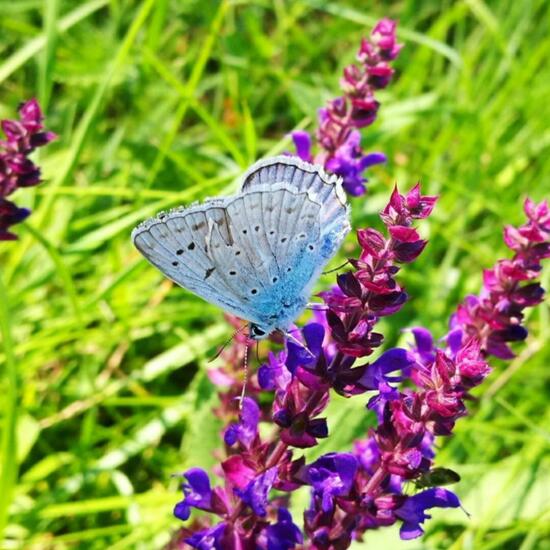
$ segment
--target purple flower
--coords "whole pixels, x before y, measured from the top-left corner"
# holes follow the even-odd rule
[[[294,143],[297,155],[303,160],[307,162],[312,162],[313,160],[311,153],[311,146],[312,148],[311,138],[310,134],[306,131],[298,130],[291,133],[291,137]]]
[[[380,390],[382,385],[389,382],[397,382],[401,380],[402,376],[388,376],[389,373],[406,370],[415,364],[415,360],[411,353],[404,349],[400,348],[392,348],[384,353],[374,362],[367,367],[364,375],[359,379],[359,383],[367,390]]]
[[[367,439],[357,440],[354,444],[354,451],[355,455],[359,461],[359,465],[367,472],[372,475],[376,466],[377,466],[380,460],[380,452],[376,441],[372,438],[365,438]]]
[[[325,333],[323,326],[316,323],[309,323],[303,328],[302,333],[305,340],[305,346],[300,346],[291,341],[287,341],[287,354],[286,365],[292,374],[298,366],[306,366],[314,364],[319,358],[323,352],[322,345]]]
[[[303,537],[300,530],[293,522],[290,512],[285,507],[279,507],[277,514],[277,522],[271,525],[266,528],[267,544],[267,550],[289,550],[293,548],[298,544],[303,543]]]
[[[435,357],[434,340],[430,331],[423,327],[414,327],[410,329],[414,337],[415,343],[412,347],[411,351],[419,362],[423,364],[431,363]]]
[[[239,423],[235,424],[229,426],[225,433],[224,438],[227,445],[231,446],[238,442],[242,444],[247,450],[251,446],[258,433],[258,426],[260,415],[260,410],[256,402],[251,397],[245,397],[242,406]]]
[[[361,136],[358,131],[351,131],[344,142],[327,161],[325,165],[326,169],[336,174],[340,175],[343,179],[343,185],[347,192],[354,196],[359,196],[365,193],[365,183],[367,179],[363,177],[363,172],[368,168],[377,164],[386,162],[386,156],[382,153],[372,153],[364,155],[360,147]]]
[[[174,515],[181,520],[189,519],[191,506],[205,510],[211,509],[212,493],[208,476],[206,472],[199,468],[193,468],[186,471],[183,475],[188,482],[181,485],[184,493],[184,499],[175,505],[174,511]]]
[[[358,465],[357,460],[352,454],[346,453],[329,453],[322,456],[307,468],[302,480],[313,487],[313,497],[321,500],[321,507],[324,512],[329,512],[334,508],[334,497],[347,495],[351,489],[356,470]]]
[[[452,355],[455,356],[462,346],[463,342],[463,332],[461,328],[451,329],[445,338],[447,346]]]
[[[282,351],[276,354],[270,351],[268,354],[268,362],[260,367],[258,371],[258,381],[261,388],[265,390],[272,390],[285,391],[291,380],[292,376],[286,365],[287,355],[286,351]]]
[[[327,321],[326,315],[326,311],[323,309],[315,309],[313,312],[313,322],[319,324],[323,327],[325,336],[324,337],[322,345],[326,359],[330,362],[333,360],[337,352],[337,348],[335,343],[332,338],[330,328]],[[318,296],[322,297],[322,292]],[[333,291],[337,287],[333,287]]]
[[[435,452],[434,448],[435,438],[433,434],[428,431],[426,431],[422,440],[419,446],[419,449],[423,457],[428,458],[426,459],[432,460],[435,456]]]
[[[395,515],[403,521],[400,531],[400,539],[407,540],[421,536],[424,532],[420,524],[431,517],[424,511],[434,507],[447,508],[451,507],[455,508],[461,506],[458,497],[450,491],[440,488],[431,488],[415,495],[407,497],[404,503],[395,511]]]
[[[241,498],[244,503],[250,506],[255,514],[262,517],[266,515],[267,511],[266,509],[268,502],[269,493],[277,477],[278,469],[277,467],[272,467],[258,476],[249,483],[244,490],[235,489],[235,493]]]
[[[225,522],[222,522],[210,528],[198,531],[189,537],[185,539],[185,542],[193,548],[200,550],[224,550],[227,548],[223,543],[224,536],[227,526]]]

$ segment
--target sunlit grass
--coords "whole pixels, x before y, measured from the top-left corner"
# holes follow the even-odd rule
[[[413,298],[405,309],[384,326],[389,345],[404,337],[399,329],[422,323],[442,335],[451,311],[461,297],[480,288],[481,271],[506,252],[500,236],[503,224],[522,222],[521,202],[527,194],[537,201],[550,196],[549,5],[544,0],[363,3],[348,1],[151,1],[1,0],[0,5],[0,117],[12,116],[19,101],[36,95],[47,104],[47,123],[60,137],[40,154],[47,183],[16,196],[19,203],[35,210],[24,226],[17,227],[21,240],[0,245],[0,269],[10,305],[1,294],[3,465],[0,522],[14,488],[5,544],[5,548],[161,548],[178,524],[170,510],[180,494],[171,474],[191,465],[211,466],[220,428],[210,413],[217,394],[205,375],[206,363],[229,332],[219,311],[164,280],[131,246],[128,234],[137,222],[159,210],[232,190],[242,169],[258,157],[291,149],[287,133],[297,127],[312,127],[318,106],[336,93],[342,67],[352,60],[358,41],[378,17],[389,16],[400,20],[400,39],[407,44],[397,63],[398,79],[382,95],[381,119],[364,134],[368,149],[387,152],[389,164],[372,170],[369,196],[353,201],[354,225],[376,224],[376,214],[395,182],[406,189],[420,179],[426,192],[442,195],[433,219],[419,228],[431,241],[420,260],[403,271],[401,280]],[[401,544],[393,528],[370,535],[371,548],[544,549],[550,546],[550,460],[550,385],[548,304],[529,315],[530,339],[511,364],[498,364],[471,406],[472,415],[458,423],[456,435],[443,446],[436,463],[459,471],[463,479],[455,488],[469,513],[439,511],[422,541]],[[348,448],[352,439],[364,433],[366,413],[361,399],[336,399],[329,410],[330,427],[338,425],[337,434],[315,452]],[[8,435],[16,425],[17,446]]]

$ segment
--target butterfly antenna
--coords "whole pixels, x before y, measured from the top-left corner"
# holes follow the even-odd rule
[[[315,355],[301,342],[293,336],[290,332],[286,332],[281,330],[282,334],[290,341],[296,345],[304,349],[311,357],[315,357]]]
[[[242,410],[243,402],[245,395],[248,378],[248,350],[249,348],[248,343],[248,338],[245,345],[244,358],[244,380],[239,403],[239,409]]]
[[[322,272],[322,275],[325,275],[330,274],[339,270],[346,266],[349,262],[349,260],[346,261],[346,262],[339,266],[330,270]]]
[[[247,324],[244,324],[244,325],[236,330],[235,331],[232,335],[220,348],[214,356],[210,359],[209,359],[208,363],[210,363],[217,359],[221,354],[227,346],[235,337],[238,334],[245,328],[246,328]]]

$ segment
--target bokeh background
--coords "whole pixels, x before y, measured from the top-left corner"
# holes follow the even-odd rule
[[[400,275],[412,298],[401,313],[382,325],[389,345],[404,341],[403,327],[422,324],[443,335],[449,315],[463,295],[479,290],[482,270],[507,252],[501,238],[502,224],[523,222],[522,201],[527,194],[537,201],[550,196],[549,3],[545,0],[442,0],[379,2],[291,0],[0,0],[0,118],[14,117],[18,102],[36,95],[47,113],[47,124],[60,138],[38,155],[46,181],[37,188],[13,195],[15,201],[34,210],[26,223],[16,227],[21,239],[0,245],[2,322],[11,335],[1,352],[4,431],[17,422],[17,448],[4,448],[5,459],[19,466],[15,483],[2,471],[0,517],[10,517],[0,548],[160,549],[179,526],[170,510],[179,497],[178,482],[170,475],[192,465],[213,466],[220,426],[211,414],[218,395],[205,374],[208,360],[230,332],[219,311],[173,285],[142,259],[130,244],[129,235],[134,224],[162,209],[235,190],[237,176],[255,159],[291,149],[287,134],[295,128],[313,129],[318,106],[337,94],[341,69],[352,61],[360,40],[383,15],[399,19],[399,37],[406,45],[396,63],[396,81],[378,97],[383,102],[378,122],[364,132],[365,149],[385,151],[389,163],[371,170],[368,196],[353,200],[354,226],[378,225],[376,215],[396,181],[405,190],[420,179],[426,192],[442,195],[435,214],[419,228],[431,241],[421,258]],[[435,512],[424,539],[402,544],[394,528],[374,533],[356,548],[459,549],[550,549],[550,354],[548,301],[529,315],[530,336],[511,363],[494,362],[495,370],[470,405],[472,415],[458,423],[454,438],[442,442],[436,464],[458,470],[463,480],[455,487],[471,517],[459,510]],[[335,433],[312,454],[347,448],[371,423],[360,398],[335,400],[328,415]],[[354,239],[350,237],[343,253],[354,253]],[[542,283],[548,288],[550,270],[545,270]],[[318,287],[330,284],[334,275],[323,278]],[[16,359],[10,371],[6,353]]]

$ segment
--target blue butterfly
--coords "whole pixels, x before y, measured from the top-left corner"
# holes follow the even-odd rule
[[[261,340],[277,329],[284,333],[305,308],[313,285],[328,261],[334,256],[350,229],[349,210],[340,178],[326,174],[321,166],[306,163],[297,157],[279,156],[257,162],[244,174],[240,193],[230,197],[210,199],[201,204],[177,208],[142,223],[132,231],[132,241],[145,258],[176,283],[226,311],[250,322],[250,337]]]

